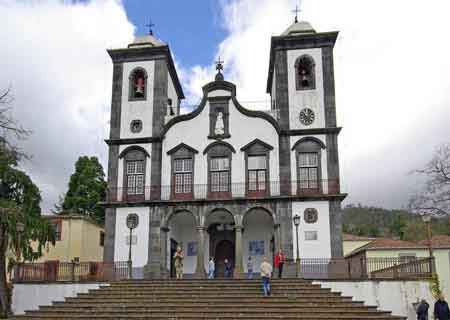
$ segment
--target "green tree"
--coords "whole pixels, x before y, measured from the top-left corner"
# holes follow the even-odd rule
[[[24,260],[32,261],[41,256],[43,249],[48,242],[54,243],[54,232],[52,228],[41,216],[40,202],[41,198],[39,189],[25,173],[17,168],[18,163],[24,155],[16,146],[17,139],[25,138],[29,133],[18,125],[9,114],[9,105],[11,101],[9,91],[0,94],[0,317],[5,318],[10,310],[10,289],[6,281],[7,270],[6,265],[12,266],[16,263],[14,255],[9,255],[10,260],[6,261],[7,251],[18,251]],[[19,235],[17,228],[20,222],[24,227],[24,231]],[[36,244],[35,251],[31,246],[31,241]]]
[[[89,216],[99,223],[104,224],[105,209],[100,204],[100,202],[105,200],[107,184],[105,180],[105,174],[102,166],[96,157],[81,156],[75,163],[75,172],[71,175],[67,192],[64,196],[61,204],[56,207],[56,213],[61,214],[68,214],[75,213]]]

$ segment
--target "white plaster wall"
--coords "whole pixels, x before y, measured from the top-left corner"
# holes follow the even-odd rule
[[[91,289],[97,289],[101,286],[107,286],[110,284],[100,283],[74,283],[72,284],[14,284],[12,300],[12,312],[16,315],[22,314],[26,311],[33,310],[37,310],[41,306],[49,306],[55,301],[64,301],[64,297],[74,297],[79,293],[86,293]]]
[[[149,207],[126,207],[124,208],[116,208],[115,246],[115,257],[114,261],[127,261],[128,259],[129,246],[126,241],[126,237],[129,236],[129,230],[126,225],[126,217],[131,213],[136,213],[139,217],[139,224],[137,228],[133,230],[133,235],[137,235],[137,243],[132,246],[132,253],[133,269],[138,268],[142,268],[147,264],[148,258],[149,228]]]
[[[331,258],[331,252],[330,228],[329,215],[329,203],[326,201],[308,201],[304,202],[292,202],[292,219],[297,213],[301,218],[301,222],[299,226],[299,250],[300,258]],[[311,224],[304,222],[304,210],[307,208],[315,208],[318,212],[318,222]],[[293,242],[293,257],[296,258],[297,241],[296,240],[296,229],[294,224],[292,222]],[[305,231],[317,231],[317,240],[305,240]]]
[[[236,153],[232,153],[232,183],[245,183],[245,160],[244,153],[239,149],[257,138],[275,147],[270,153],[270,181],[279,181],[278,140],[278,134],[272,125],[264,119],[248,117],[240,113],[230,100],[229,112],[230,116],[229,120],[231,138],[224,140],[234,146]],[[162,163],[162,185],[169,186],[171,182],[171,167],[170,156],[167,155],[167,151],[183,142],[197,150],[198,154],[195,155],[194,175],[194,184],[207,185],[207,155],[203,155],[204,150],[213,140],[208,139],[209,129],[209,106],[208,102],[202,113],[190,121],[184,121],[176,124],[169,129],[163,142]],[[198,197],[206,195],[206,187],[196,193]],[[169,198],[169,192],[163,192],[163,198]],[[278,188],[271,188],[274,194],[279,193]],[[243,185],[242,191],[243,196],[245,189]],[[219,93],[223,96],[223,91]],[[214,92],[209,95],[215,95]]]
[[[355,301],[364,301],[366,305],[377,306],[379,310],[387,311],[391,311],[393,315],[406,317],[410,320],[416,319],[416,314],[412,304],[424,299],[430,304],[429,316],[431,320],[434,301],[427,281],[361,281],[333,282],[320,281],[315,283],[321,284],[324,288],[330,288],[335,292],[340,292],[345,296],[352,296]]]
[[[154,85],[154,70],[155,60],[150,61],[128,62],[123,65],[122,103],[121,108],[121,123],[120,134],[121,138],[136,138],[152,136],[153,97]],[[132,70],[137,67],[140,67],[146,70],[148,76],[146,89],[147,91],[147,99],[143,101],[140,100],[136,101],[129,101],[129,77]],[[132,133],[130,130],[130,125],[131,121],[137,119],[142,120],[143,128],[141,132],[137,133]]]
[[[177,104],[178,106],[178,96],[175,89],[173,81],[169,72],[168,77],[168,99],[169,97],[172,101],[173,112],[174,111],[176,115],[178,111]],[[168,107],[167,110],[166,115],[170,115],[170,112]]]
[[[297,166],[296,151],[291,149],[291,169],[292,192],[294,195],[297,191],[297,178],[298,180],[297,171]],[[321,180],[328,180],[327,161],[327,150],[322,148],[321,153]],[[293,147],[296,142],[305,137],[306,136],[294,136],[290,138],[291,148]],[[326,135],[309,135],[306,137],[314,137],[322,141],[326,147]],[[322,189],[325,194],[328,192],[328,182],[322,182]]]
[[[119,145],[119,154],[129,146],[139,146],[145,149],[150,156],[146,158],[146,162],[145,187],[146,185],[145,192],[145,198],[150,200],[150,188],[147,187],[151,185],[151,158],[152,144],[136,144],[134,145]],[[118,169],[118,185],[117,183],[118,188],[117,192],[119,193],[117,195],[119,202],[122,198],[123,194],[121,188],[123,188],[124,176],[124,158],[119,158]]]
[[[288,81],[290,116],[290,129],[320,128],[325,127],[324,98],[323,80],[322,61],[322,53],[320,47],[311,49],[291,50],[287,52],[288,76]],[[295,63],[296,59],[305,54],[310,56],[315,60],[316,90],[307,90],[297,91],[296,89],[295,76]],[[311,125],[307,126],[301,124],[299,117],[300,111],[307,106],[315,112],[315,120]]]

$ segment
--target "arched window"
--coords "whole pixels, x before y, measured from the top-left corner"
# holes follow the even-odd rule
[[[146,165],[146,161],[149,156],[146,150],[141,147],[137,146],[130,146],[121,152],[118,158],[123,158],[123,197],[128,201],[139,201],[144,200],[145,187]]]
[[[312,90],[316,88],[315,81],[315,63],[312,57],[308,56],[309,55],[305,55],[298,58],[295,64],[296,72],[296,90]]]
[[[140,68],[135,68],[131,73],[129,79],[129,100],[145,100],[147,95],[146,93],[147,91],[147,74],[144,69]]]

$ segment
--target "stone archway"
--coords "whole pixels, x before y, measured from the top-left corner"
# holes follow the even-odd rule
[[[220,278],[224,277],[225,272],[225,265],[224,263],[226,258],[234,267],[235,257],[235,244],[229,240],[222,240],[216,244],[214,252],[215,252],[216,268],[216,277]]]

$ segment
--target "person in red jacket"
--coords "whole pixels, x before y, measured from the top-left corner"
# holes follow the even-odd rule
[[[278,270],[278,276],[280,280],[282,277],[283,268],[285,260],[285,257],[281,250],[280,249],[275,257],[275,261],[274,261],[275,266]]]

